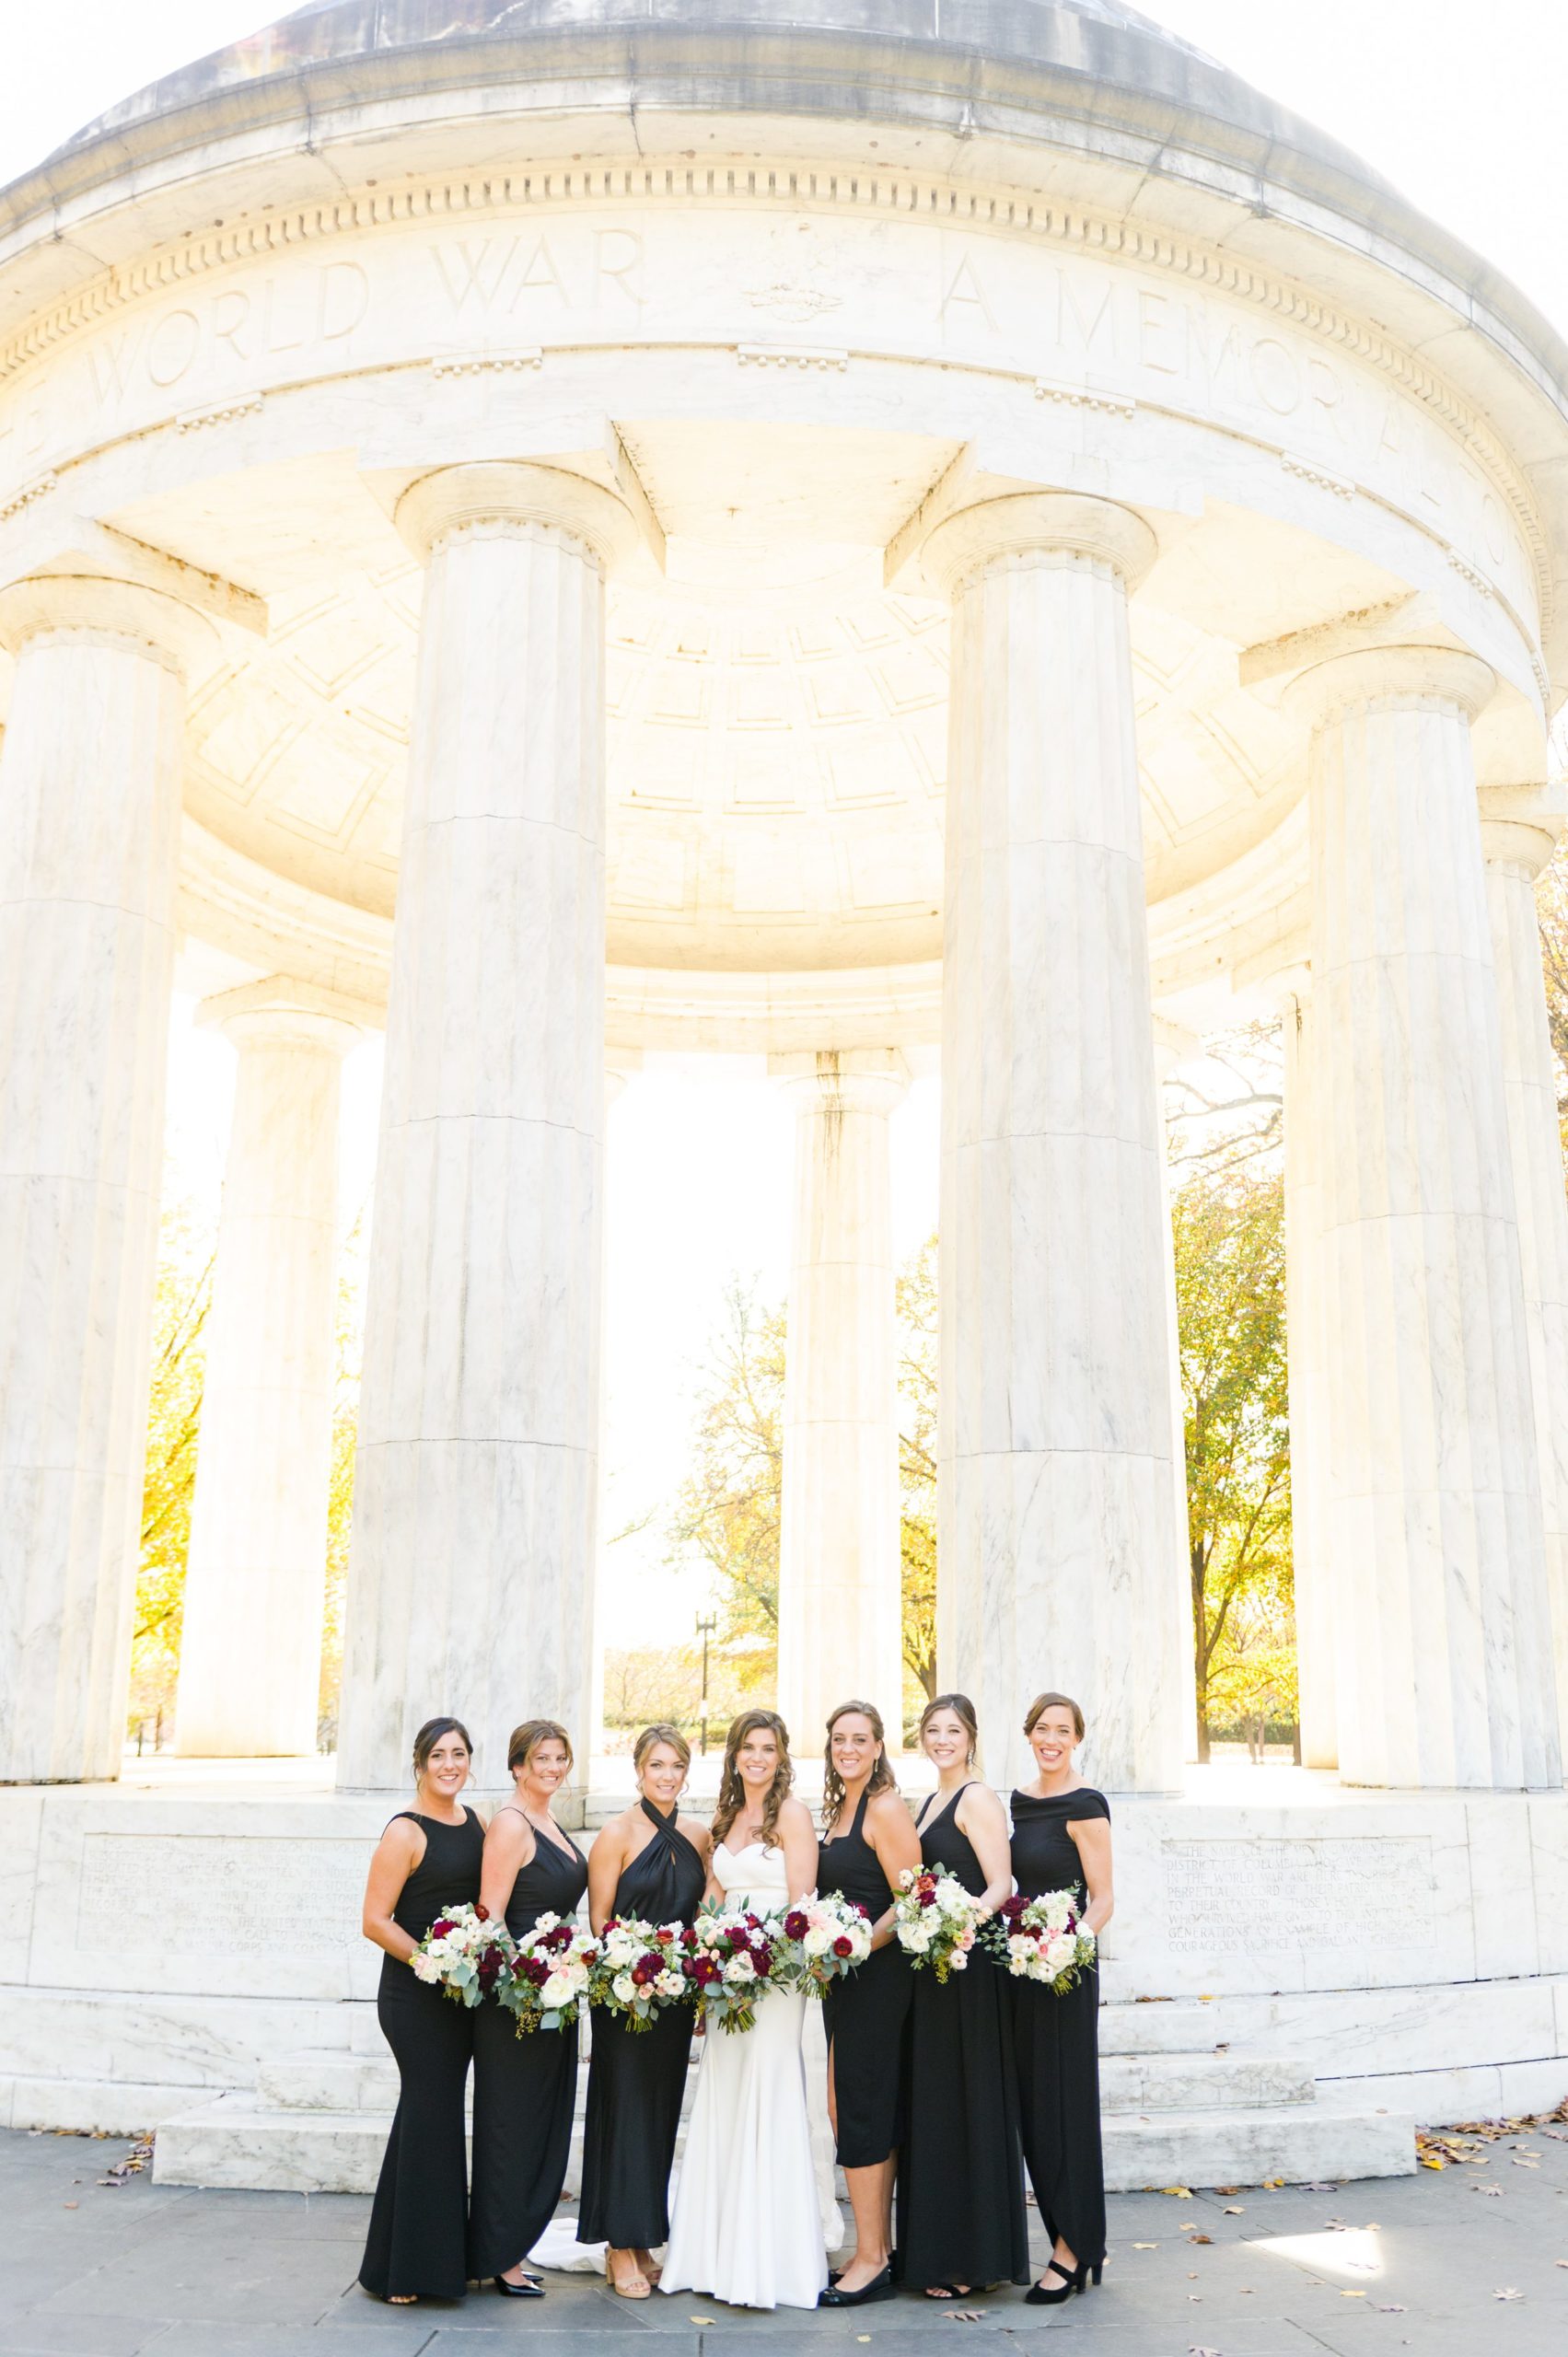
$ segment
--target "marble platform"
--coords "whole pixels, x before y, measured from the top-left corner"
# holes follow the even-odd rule
[[[1181,1799],[1115,1801],[1118,1915],[1105,1948],[1103,2037],[1108,2172],[1121,2187],[1391,2174],[1413,2165],[1412,2123],[1554,2105],[1568,2090],[1568,1795],[1359,1794],[1300,1771],[1198,1771]],[[364,1865],[390,1807],[377,1797],[336,1795],[319,1761],[223,1768],[159,1760],[113,1784],[0,1791],[0,2125],[158,2130],[158,2173],[172,2182],[352,2189],[366,2184],[389,2119],[394,2083],[373,2009],[378,1959],[357,1933]],[[598,1770],[583,1815],[598,1819],[614,1799],[615,1769]]]

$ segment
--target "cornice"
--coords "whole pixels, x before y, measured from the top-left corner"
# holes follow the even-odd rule
[[[1078,250],[1149,272],[1161,272],[1249,305],[1369,365],[1433,413],[1466,447],[1504,501],[1530,552],[1544,621],[1549,628],[1555,603],[1548,535],[1528,484],[1489,423],[1436,369],[1371,323],[1332,305],[1296,280],[1265,271],[1217,247],[1125,218],[934,176],[832,169],[805,165],[703,166],[651,160],[642,163],[428,179],[347,194],[333,203],[289,207],[172,244],[137,261],[111,266],[0,344],[0,385],[131,307],[241,262],[281,256],[332,239],[468,217],[496,217],[597,204],[714,203],[900,218]]]

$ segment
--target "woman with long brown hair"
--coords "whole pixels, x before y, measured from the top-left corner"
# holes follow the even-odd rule
[[[544,2295],[543,2281],[523,2264],[554,2212],[566,2175],[575,2088],[578,2042],[576,2026],[519,2036],[510,2013],[490,2001],[474,2013],[475,2074],[469,2272],[478,2281],[489,2276],[505,2296],[536,2298]],[[497,1809],[484,1841],[480,1900],[493,1921],[503,1917],[514,1938],[527,1933],[547,1911],[567,1919],[576,1913],[588,1876],[582,1853],[553,1819],[552,1802],[569,1780],[574,1752],[564,1726],[538,1718],[521,1724],[510,1736],[506,1759],[516,1784],[514,1801]]]
[[[759,1996],[754,2027],[741,2035],[710,2031],[706,2037],[660,2289],[697,2290],[737,2305],[815,2307],[827,2281],[823,2222],[818,2196],[801,2044],[807,1999],[801,1991],[776,1989]],[[777,1917],[813,1890],[818,1862],[809,1812],[793,1794],[787,1729],[777,1713],[753,1709],[738,1715],[726,1736],[707,1894],[722,1907]]]
[[[900,2274],[932,2298],[957,2298],[999,2281],[1028,2282],[1029,2273],[1008,1991],[1004,1973],[981,1946],[970,1949],[966,1968],[941,1983],[933,1971],[916,1972],[912,2020],[909,2128],[898,2188]],[[938,1784],[917,1822],[923,1864],[954,1877],[993,1913],[1013,1891],[1006,1817],[996,1793],[975,1774],[979,1727],[969,1698],[953,1692],[929,1701],[920,1723],[920,1744],[937,1769]]]
[[[1099,2279],[1107,2247],[1098,2057],[1098,1974],[1091,1966],[1064,1995],[1022,1980],[1012,1984],[1014,2031],[1023,2149],[1040,2218],[1052,2240],[1052,2256],[1044,2274],[1026,2296],[1031,2305],[1058,2305]],[[1023,1723],[1039,1771],[1033,1783],[1013,1793],[1012,1868],[1021,1897],[1075,1887],[1085,1898],[1082,1923],[1098,1936],[1113,1911],[1110,1815],[1104,1795],[1079,1777],[1073,1756],[1086,1731],[1083,1711],[1072,1697],[1050,1690],[1034,1699]]]
[[[384,1951],[377,2016],[400,2069],[400,2096],[374,2200],[359,2281],[366,2290],[393,2304],[463,2298],[469,2275],[465,2254],[468,2200],[463,2097],[473,2051],[474,2013],[447,2001],[440,1988],[421,1982],[409,1968],[411,1956],[444,1909],[478,1901],[484,1831],[482,1821],[460,1798],[471,1774],[472,1744],[461,1721],[446,1715],[424,1722],[413,1740],[414,1806],[393,1817],[382,1834],[369,1869],[363,1915],[364,1934]]]
[[[649,2251],[669,2236],[668,2189],[693,2029],[692,2009],[679,2003],[660,2008],[649,2026],[633,2032],[620,2016],[598,2009],[593,2016],[577,2241],[606,2244],[606,2272],[615,2291],[627,2299],[645,2299],[660,2277]],[[633,1750],[639,1800],[605,1824],[593,1843],[588,1861],[589,1921],[597,1937],[612,1919],[690,1926],[705,1887],[712,1843],[708,1829],[699,1818],[678,1814],[691,1759],[691,1745],[677,1727],[660,1722],[643,1730]]]
[[[854,1699],[839,1705],[827,1720],[822,1839],[819,1851],[818,1893],[838,1893],[862,1908],[873,1922],[873,1953],[857,1971],[831,1982],[825,1999],[830,2114],[856,2230],[856,2251],[821,2299],[827,2306],[858,2305],[889,2298],[895,2293],[890,2265],[891,2207],[896,2153],[903,2133],[907,2026],[914,1980],[895,1937],[892,1903],[901,1874],[921,1864],[920,1842],[887,1758],[884,1723],[874,1704]]]

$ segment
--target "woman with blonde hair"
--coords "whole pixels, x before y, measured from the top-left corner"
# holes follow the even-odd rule
[[[911,2041],[910,2125],[898,2189],[900,2273],[908,2283],[935,2299],[959,2298],[999,2281],[1028,2282],[1029,2271],[1007,1982],[999,1966],[978,1945],[970,1951],[966,1967],[941,1984],[932,1971],[916,1972]],[[920,1723],[920,1743],[938,1771],[938,1786],[918,1820],[923,1864],[957,1879],[992,1914],[1013,1891],[1006,1819],[998,1794],[975,1773],[979,1733],[972,1703],[961,1693],[948,1693],[929,1701]]]
[[[891,2298],[895,2290],[890,2265],[891,2207],[896,2153],[903,2136],[907,2025],[914,1986],[907,1958],[895,1939],[892,1904],[901,1874],[921,1864],[920,1842],[888,1762],[884,1723],[874,1704],[853,1699],[839,1706],[827,1719],[822,1838],[819,1852],[818,1893],[838,1893],[862,1909],[873,1922],[873,1952],[860,1969],[830,1984],[823,2004],[829,2055],[829,2101],[837,2151],[855,2223],[856,2250],[821,2298],[824,2306],[842,2307]]]
[[[679,2003],[660,2008],[648,2027],[633,2031],[620,2016],[597,2009],[593,2015],[577,2240],[585,2244],[606,2243],[606,2272],[615,2292],[629,2299],[645,2299],[660,2277],[649,2251],[668,2239],[668,2189],[693,2030],[692,2008]],[[600,1829],[587,1861],[590,1922],[597,1937],[611,1920],[690,1926],[706,1883],[712,1842],[702,1819],[678,1814],[691,1759],[691,1745],[677,1727],[660,1722],[643,1730],[632,1754],[640,1798]]]
[[[803,1992],[776,1988],[761,1996],[749,2032],[707,2034],[677,2193],[660,2289],[700,2291],[736,2305],[815,2307],[827,2279],[823,2223],[818,2194],[801,2042],[807,2000]],[[707,1894],[721,1906],[777,1916],[815,1888],[818,1853],[809,1813],[789,1790],[793,1782],[786,1725],[777,1713],[755,1709],[740,1713],[727,1731]]]
[[[510,2012],[490,2001],[474,2012],[473,2165],[470,2225],[470,2274],[478,2281],[489,2276],[505,2297],[543,2297],[543,2281],[522,2264],[554,2213],[567,2168],[577,2068],[576,2026],[519,2036]],[[513,1937],[522,1937],[547,1911],[567,1919],[577,1912],[587,1881],[582,1852],[554,1821],[552,1802],[568,1782],[574,1755],[566,1729],[552,1720],[534,1719],[517,1726],[508,1741],[507,1764],[514,1777],[515,1799],[497,1810],[484,1840],[480,1900],[492,1921],[503,1917]]]

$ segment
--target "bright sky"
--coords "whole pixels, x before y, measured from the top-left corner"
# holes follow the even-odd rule
[[[1568,333],[1568,257],[1560,190],[1568,72],[1568,7],[1555,0],[1167,0],[1149,13],[1363,157],[1405,194],[1504,269]],[[790,1191],[791,1118],[755,1069],[695,1061],[654,1064],[625,1094],[611,1117],[608,1209],[610,1527],[668,1507],[684,1466],[695,1377],[732,1271],[755,1272],[771,1298],[785,1287]],[[0,183],[9,180],[100,110],[149,80],[268,21],[266,0],[61,0],[36,14],[9,0],[0,87]],[[184,1186],[215,1202],[231,1096],[232,1056],[219,1042],[192,1030],[188,1000],[178,1007],[171,1070],[171,1150]],[[621,1641],[669,1640],[688,1628],[701,1599],[695,1579],[668,1579],[656,1530],[613,1551],[607,1566],[610,1628]],[[935,1224],[936,1088],[922,1081],[893,1124],[896,1249],[905,1256]],[[344,1075],[344,1227],[365,1204],[372,1175],[379,1052],[373,1045],[351,1059]]]

